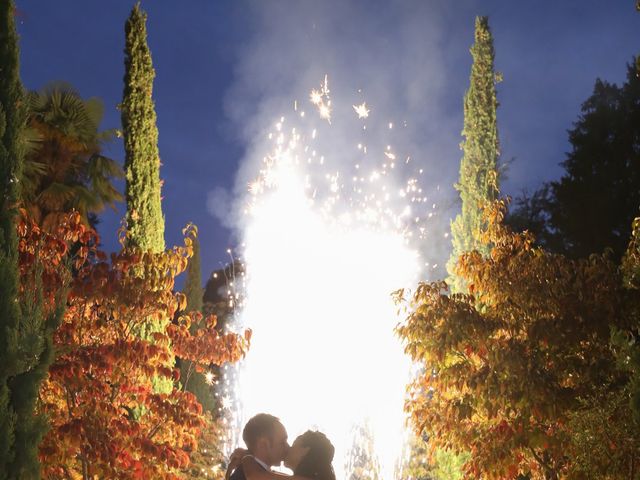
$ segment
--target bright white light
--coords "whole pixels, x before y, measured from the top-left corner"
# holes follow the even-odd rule
[[[396,154],[383,138],[354,138],[349,150],[355,145],[366,154],[369,147],[375,155],[337,158],[329,146],[336,146],[331,125],[322,125],[322,136],[317,133],[318,122],[331,119],[332,108],[326,75],[319,89],[311,92],[309,99],[318,115],[293,116],[298,125],[290,125],[283,116],[275,125],[276,134],[267,136],[274,151],[263,158],[255,180],[250,182],[243,233],[245,297],[239,301],[239,324],[253,329],[252,344],[240,372],[236,395],[242,404],[241,423],[260,411],[279,415],[292,438],[312,427],[325,432],[337,448],[334,463],[338,478],[345,478],[343,468],[352,443],[352,426],[367,423],[374,437],[374,447],[381,464],[381,479],[390,480],[403,446],[404,396],[412,366],[393,330],[399,320],[390,292],[415,285],[423,262],[415,251],[426,230],[424,208],[412,209],[410,203],[421,203],[414,193],[420,189],[413,164],[408,167],[409,157],[395,169]],[[336,103],[336,119],[344,118],[340,103]],[[236,295],[229,301],[238,302]]]
[[[259,412],[269,412],[281,417],[292,438],[312,426],[324,431],[335,445],[337,454],[334,463],[339,479],[349,445],[351,426],[368,419],[372,427],[385,478],[392,478],[393,463],[402,445],[403,400],[410,364],[393,332],[397,319],[390,294],[393,290],[414,283],[417,272],[417,255],[408,248],[400,234],[372,228],[370,223],[356,224],[350,214],[334,221],[314,209],[305,193],[303,175],[293,164],[280,165],[272,176],[276,187],[255,207],[246,232],[245,261],[248,269],[247,298],[242,316],[245,324],[253,329],[252,345],[245,361],[239,395],[245,406],[245,419]]]

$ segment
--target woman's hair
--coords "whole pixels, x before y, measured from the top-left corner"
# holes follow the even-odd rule
[[[309,430],[298,437],[302,445],[309,448],[308,452],[301,460],[295,469],[294,474],[306,477],[315,480],[336,480],[335,474],[332,465],[335,449],[324,433]]]

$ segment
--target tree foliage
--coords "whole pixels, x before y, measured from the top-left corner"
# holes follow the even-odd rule
[[[161,203],[160,159],[158,149],[158,134],[155,109],[152,96],[153,84],[155,74],[149,49],[147,44],[146,23],[146,13],[141,9],[139,1],[133,8],[125,24],[125,68],[123,100],[120,106],[125,150],[125,161],[126,233],[125,242],[127,246],[158,254],[164,251],[164,219]],[[135,334],[143,339],[153,341],[155,333],[162,332],[170,318],[156,318],[150,317],[136,328]],[[172,388],[171,382],[160,375],[153,378],[154,390],[159,393],[169,393]],[[140,268],[136,274],[145,276],[144,270]]]
[[[70,85],[54,82],[38,92],[30,92],[27,97],[28,113],[27,125],[30,130],[30,147],[25,160],[22,200],[31,217],[46,229],[55,230],[60,219],[73,209],[79,212],[85,222],[89,222],[89,214],[100,213],[107,205],[115,209],[115,203],[123,198],[113,185],[113,180],[123,177],[122,169],[116,162],[101,153],[104,143],[115,137],[115,130],[99,131],[104,109],[102,104],[97,98],[83,99]]]
[[[193,393],[205,410],[218,417],[218,402],[216,401],[214,384],[217,380],[215,374],[208,367],[206,372],[195,368],[196,366],[193,362],[178,358],[176,363],[180,369],[183,388]],[[200,245],[197,236],[193,243],[193,254],[189,260],[183,292],[186,299],[186,312],[192,312],[202,318],[203,308],[203,298],[204,290],[202,286],[200,252]],[[194,322],[191,326],[191,333],[195,334],[200,327],[202,322]]]
[[[640,469],[640,422],[633,420],[630,416],[628,387],[619,389],[602,389],[590,397],[580,400],[580,408],[568,414],[567,430],[571,433],[567,449],[572,458],[571,475],[574,478],[594,480],[618,480],[635,479]]]
[[[185,479],[201,480],[205,479],[210,480],[224,480],[227,464],[220,439],[225,436],[225,424],[220,419],[213,416],[211,412],[205,412],[205,425],[201,430],[201,434],[198,440],[198,448],[190,456],[190,464],[185,473]]]
[[[441,449],[435,449],[432,455],[430,470],[432,479],[435,480],[460,480],[464,478],[463,473],[463,467],[469,456],[467,452],[456,454],[449,450]]]
[[[457,454],[451,450],[434,447],[425,432],[418,434],[409,431],[410,435],[403,448],[403,455],[396,478],[406,480],[459,480],[464,478],[463,467],[469,456],[468,452]]]
[[[640,106],[640,80],[633,63],[628,65],[626,82],[620,86],[597,79],[592,95],[582,104],[580,116],[569,132],[571,149],[562,165],[565,171],[561,179],[547,183],[531,196],[521,198],[508,221],[517,229],[527,228],[534,233],[539,243],[549,250],[578,258],[611,249],[617,261],[625,252],[630,234],[632,221],[638,215],[640,203]]]
[[[427,435],[411,433],[407,440],[403,446],[403,451],[396,477],[400,479],[413,480],[432,480],[430,464],[430,454],[428,446],[428,440]]]
[[[245,274],[244,265],[236,259],[222,268],[213,272],[207,281],[204,293],[204,303],[203,310],[206,315],[214,314],[218,320],[216,327],[219,332],[224,332],[232,326],[238,307],[242,302],[242,292],[243,278]],[[221,448],[227,449],[241,442],[242,420],[236,413],[242,406],[242,401],[238,396],[236,389],[240,372],[236,365],[226,365],[222,368],[212,364],[210,371],[213,376],[216,408],[214,415],[215,420],[223,423],[225,427],[222,432],[223,436],[219,438]],[[231,454],[230,450],[224,453]]]
[[[457,454],[452,451],[441,448],[435,448],[429,441],[428,436],[424,433],[418,434],[412,433],[405,444],[401,468],[396,475],[396,478],[404,480],[461,480],[464,476],[463,468],[469,456],[468,453]]]
[[[451,224],[453,250],[447,266],[453,291],[462,292],[466,287],[455,273],[455,265],[462,252],[477,250],[487,255],[490,249],[479,240],[479,233],[482,227],[482,208],[485,203],[495,200],[499,194],[497,161],[499,153],[497,122],[496,74],[494,68],[494,52],[493,41],[487,17],[477,17],[475,24],[475,42],[470,51],[473,58],[469,87],[464,99],[464,127],[462,133],[464,140],[461,144],[463,155],[460,166],[460,176],[456,188],[460,194],[462,211]]]
[[[376,453],[375,444],[375,440],[369,423],[366,420],[361,423],[353,426],[352,431],[352,443],[345,462],[345,471],[347,480],[381,480],[381,468],[380,461]]]
[[[202,273],[201,268],[200,245],[199,239],[196,237],[193,243],[193,254],[189,260],[183,292],[186,297],[187,302],[186,307],[187,311],[196,311],[201,312],[203,309],[203,300],[204,290],[202,286]]]
[[[628,332],[634,322],[632,313],[640,306],[639,292],[624,287],[620,270],[607,256],[592,256],[588,259],[574,260],[536,248],[531,233],[512,233],[503,223],[505,204],[499,201],[485,213],[487,227],[481,238],[486,246],[493,245],[488,258],[476,250],[462,255],[456,271],[468,285],[469,293],[448,295],[446,282],[421,283],[411,298],[407,320],[397,328],[408,354],[424,366],[424,373],[409,388],[407,407],[417,430],[427,432],[433,445],[471,453],[465,469],[473,478],[506,479],[522,474],[535,478],[563,478],[571,473],[574,460],[568,446],[573,435],[567,426],[569,419],[583,408],[580,400],[593,398],[601,391],[618,392],[628,383],[629,375],[617,367],[616,358],[609,344],[611,326]],[[608,421],[626,422],[631,413],[627,408],[627,414]]]
[[[633,309],[630,314],[633,320],[629,330],[613,329],[612,342],[616,351],[620,368],[629,373],[630,377],[629,390],[631,406],[635,420],[640,426],[640,309]],[[622,270],[625,286],[632,291],[640,291],[640,216],[633,221],[631,241],[622,262]]]
[[[43,308],[42,273],[47,266],[47,257],[42,258],[25,272],[19,264],[19,243],[17,233],[24,159],[23,135],[26,116],[24,94],[19,75],[19,51],[14,19],[14,2],[10,0],[0,2],[0,231],[0,479],[24,479],[39,478],[40,467],[37,456],[37,445],[46,428],[44,417],[35,412],[35,404],[40,384],[45,376],[52,357],[51,334],[63,310],[64,302],[49,310]],[[21,278],[29,278],[29,282],[20,284]]]
[[[156,124],[156,114],[152,97],[153,83],[155,75],[150,52],[147,44],[146,23],[146,15],[137,3],[134,7],[125,25],[125,70],[123,100],[121,106],[121,113],[125,150],[126,199],[127,207],[126,220],[129,245],[157,253],[164,250],[164,219],[161,206],[160,158],[158,148],[158,132]]]
[[[239,416],[233,414],[241,404],[234,392],[237,371],[235,365],[225,365],[223,368],[215,364],[209,364],[206,369],[202,368],[190,361],[179,360],[182,386],[194,394],[205,411],[207,425],[203,428],[198,444],[198,450],[191,455],[191,463],[187,471],[187,478],[201,479],[206,478],[217,478],[221,480],[226,470],[225,455],[225,449],[238,443],[239,439],[238,434],[242,429]],[[217,320],[215,329],[221,334],[227,330],[235,310],[230,304],[228,291],[237,279],[236,276],[242,274],[242,264],[236,262],[212,273],[206,285],[206,289],[202,289],[200,281],[200,267],[197,257],[198,244],[194,242],[194,256],[190,259],[187,278],[183,292],[187,299],[186,306],[187,311],[192,311],[191,305],[202,305],[202,319],[214,315]],[[191,330],[196,334],[201,325],[202,321],[192,323]]]
[[[189,463],[189,455],[197,450],[197,440],[205,422],[200,405],[192,394],[179,389],[179,371],[173,367],[173,357],[177,355],[201,365],[234,361],[242,356],[248,347],[249,335],[219,334],[214,327],[216,318],[205,319],[206,326],[193,335],[189,332],[193,315],[185,314],[175,323],[167,322],[178,309],[184,309],[185,297],[172,291],[175,277],[186,268],[188,257],[192,254],[193,230],[187,228],[184,245],[160,254],[155,254],[130,247],[108,257],[94,246],[98,244],[95,232],[82,224],[76,212],[72,228],[61,232],[62,238],[47,236],[33,224],[26,223],[21,232],[21,265],[27,272],[39,257],[32,246],[41,244],[80,244],[74,262],[75,274],[66,301],[67,309],[54,337],[56,357],[49,370],[49,376],[40,391],[39,411],[49,418],[51,428],[39,447],[45,478],[61,478],[178,478]],[[154,333],[152,339],[143,339],[134,334],[137,327],[150,318],[156,319],[167,328]],[[44,304],[48,309],[64,303],[45,293],[60,290],[59,279],[49,276],[44,282]],[[174,385],[168,393],[154,391],[153,380],[159,377]]]

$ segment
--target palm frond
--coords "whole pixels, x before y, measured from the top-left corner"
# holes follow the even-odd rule
[[[43,137],[41,133],[36,129],[27,125],[25,128],[21,130],[21,140],[24,154],[27,158],[33,155],[41,148]]]
[[[100,145],[104,145],[113,141],[117,138],[121,138],[121,134],[119,130],[115,128],[109,129],[97,133],[97,139]]]
[[[87,165],[87,174],[90,180],[100,177],[109,178],[124,178],[124,171],[120,164],[114,160],[99,154],[91,156]]]
[[[122,168],[118,163],[111,159],[100,155],[95,155],[91,160],[88,174],[88,178],[91,184],[91,190],[101,201],[104,204],[103,207],[107,205],[114,209],[116,208],[115,203],[123,201],[125,197],[112,185],[112,179],[117,178],[124,178],[124,172]]]
[[[65,211],[75,207],[85,218],[89,213],[102,211],[108,205],[115,209],[115,203],[123,200],[123,195],[114,187],[113,182],[124,177],[123,169],[117,162],[101,154],[102,146],[116,137],[118,132],[114,129],[98,131],[104,114],[104,106],[98,98],[83,99],[69,83],[55,82],[47,85],[37,92],[30,92],[27,96],[29,111],[29,124],[32,131],[25,134],[24,143],[35,141],[40,136],[41,144],[31,152],[25,166],[25,200],[39,206],[50,224],[56,218],[48,216],[52,212]]]
[[[104,116],[104,104],[98,97],[92,97],[84,101],[85,109],[87,115],[93,124],[98,128]]]
[[[77,185],[74,190],[74,194],[73,207],[86,217],[88,212],[99,212],[103,210],[105,205],[97,195],[86,187],[82,185]]]
[[[36,191],[40,183],[40,179],[45,176],[48,170],[48,167],[46,163],[39,162],[28,156],[24,163],[22,175],[22,198],[28,201],[33,200]]]
[[[100,197],[104,206],[108,205],[113,211],[117,210],[116,203],[124,201],[124,195],[116,189],[112,184],[106,183],[100,190]]]
[[[87,110],[86,102],[82,99],[74,88],[68,84],[60,82],[55,82],[48,85],[38,92],[31,92],[30,97],[31,115],[37,119],[65,135],[76,139],[86,145],[94,141],[97,128]]]
[[[37,197],[37,201],[40,205],[45,206],[47,210],[62,210],[73,198],[76,193],[76,185],[70,185],[58,182],[53,182],[43,190],[41,191]]]

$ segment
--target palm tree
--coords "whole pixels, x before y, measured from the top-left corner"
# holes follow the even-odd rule
[[[23,140],[27,151],[23,176],[22,196],[25,207],[34,220],[47,230],[53,230],[58,224],[61,216],[72,209],[78,210],[86,223],[95,223],[95,215],[107,206],[115,208],[115,202],[124,200],[122,194],[116,190],[112,182],[118,178],[123,178],[122,168],[113,160],[101,154],[104,144],[116,137],[116,130],[98,131],[104,112],[102,103],[98,98],[83,99],[69,84],[53,83],[38,92],[30,92],[27,97],[28,107],[28,128],[24,135]]]

